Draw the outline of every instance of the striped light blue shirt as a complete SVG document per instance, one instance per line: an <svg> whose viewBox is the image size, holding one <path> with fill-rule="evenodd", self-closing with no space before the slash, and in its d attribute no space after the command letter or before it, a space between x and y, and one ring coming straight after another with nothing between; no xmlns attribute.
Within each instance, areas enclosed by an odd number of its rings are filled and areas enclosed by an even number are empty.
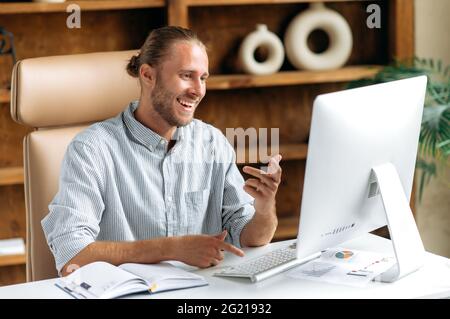
<svg viewBox="0 0 450 319"><path fill-rule="evenodd" d="M191 234L217 234L225 228L228 232L227 241L240 248L240 232L254 215L253 198L243 191L244 181L236 166L234 150L221 131L199 120L194 120L186 126L177 128L173 138L177 143L167 152L168 142L135 119L134 112L138 106L138 101L134 101L119 115L111 119L94 124L76 136L67 149L62 165L58 192L49 206L49 214L41 221L50 249L54 255L58 272L69 261L89 244L95 241L130 241L161 237Z"/></svg>

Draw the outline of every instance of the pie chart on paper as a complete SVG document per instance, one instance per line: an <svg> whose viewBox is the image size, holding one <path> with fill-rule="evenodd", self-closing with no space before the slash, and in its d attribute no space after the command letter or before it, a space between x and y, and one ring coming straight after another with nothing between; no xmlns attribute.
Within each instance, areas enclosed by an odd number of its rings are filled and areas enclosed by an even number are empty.
<svg viewBox="0 0 450 319"><path fill-rule="evenodd" d="M335 257L339 259L348 259L352 257L353 256L353 252L348 250L342 250L344 251L340 251L335 254Z"/></svg>

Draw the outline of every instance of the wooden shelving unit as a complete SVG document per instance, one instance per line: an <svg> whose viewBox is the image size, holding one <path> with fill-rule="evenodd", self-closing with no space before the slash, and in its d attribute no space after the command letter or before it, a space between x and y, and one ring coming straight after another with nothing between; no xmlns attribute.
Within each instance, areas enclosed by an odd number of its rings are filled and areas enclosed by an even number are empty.
<svg viewBox="0 0 450 319"><path fill-rule="evenodd" d="M22 265L26 263L26 255L24 254L20 254L18 255L0 255L0 266L7 266L18 265Z"/></svg>
<svg viewBox="0 0 450 319"><path fill-rule="evenodd" d="M49 3L27 2L0 3L0 14L18 14L39 13L62 12L66 12L66 8L71 4L75 4L79 6L82 11L91 11L114 10L137 9L147 8L164 7L166 2L162 0L84 0L80 1L68 1L61 3Z"/></svg>
<svg viewBox="0 0 450 319"><path fill-rule="evenodd" d="M288 86L295 85L320 83L339 82L345 82L375 75L380 70L381 66L369 65L367 66L350 66L335 70L317 71L287 71L269 75L229 74L231 75L213 75L208 78L207 87L208 90L222 90L261 87ZM0 103L10 103L10 91L3 88L0 92Z"/></svg>
<svg viewBox="0 0 450 319"><path fill-rule="evenodd" d="M10 168L0 168L0 186L8 185L12 185L23 184L24 180L24 178L23 167L12 167Z"/></svg>
<svg viewBox="0 0 450 319"><path fill-rule="evenodd" d="M381 66L348 66L340 69L321 71L288 71L267 75L232 74L230 75L214 75L207 79L207 90L224 90L244 88L261 87L285 86L307 84L325 83L334 82L345 82L372 76L380 70Z"/></svg>
<svg viewBox="0 0 450 319"><path fill-rule="evenodd" d="M288 86L295 85L320 83L339 82L345 82L375 75L380 70L381 66L350 66L339 69L322 71L287 71L269 75L229 74L231 75L213 75L208 78L207 87L208 90L222 90L261 87ZM10 91L3 88L0 92L0 103L10 103Z"/></svg>

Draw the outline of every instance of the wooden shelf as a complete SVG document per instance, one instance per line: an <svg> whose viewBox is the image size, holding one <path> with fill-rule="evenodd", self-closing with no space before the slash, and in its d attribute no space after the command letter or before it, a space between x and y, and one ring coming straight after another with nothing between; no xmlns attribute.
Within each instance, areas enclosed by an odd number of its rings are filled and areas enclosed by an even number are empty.
<svg viewBox="0 0 450 319"><path fill-rule="evenodd" d="M246 88L274 86L282 86L319 83L342 82L350 81L373 76L383 67L377 66L363 65L365 66L348 66L340 69L321 71L289 71L266 75L233 74L229 75L213 75L208 78L207 83L207 90L222 90Z"/></svg>
<svg viewBox="0 0 450 319"><path fill-rule="evenodd" d="M307 155L307 144L303 143L296 144L283 144L279 146L279 152L282 156L282 161L289 160L302 160L306 159ZM241 160L237 155L237 164L245 164L249 163L249 153L251 148L246 147L244 151L245 153L245 160ZM260 158L258 153L258 149L254 150L255 154L258 154L257 158L257 162L259 163L268 161L268 158ZM237 154L240 154L240 149L236 148L235 150ZM269 148L268 153L272 153Z"/></svg>
<svg viewBox="0 0 450 319"><path fill-rule="evenodd" d="M278 226L274 236L273 241L292 239L297 237L299 221L298 215L297 211L296 214L291 214L295 217L280 217L278 220Z"/></svg>
<svg viewBox="0 0 450 319"><path fill-rule="evenodd" d="M0 266L5 266L18 265L25 264L26 262L26 255L24 254L20 254L18 255L0 255Z"/></svg>
<svg viewBox="0 0 450 319"><path fill-rule="evenodd" d="M325 2L322 0L185 0L186 5L191 6L213 6L236 5L246 5L269 4L278 4L297 3L308 2L306 3L317 2ZM344 2L359 1L370 1L368 0L327 0L326 2Z"/></svg>
<svg viewBox="0 0 450 319"><path fill-rule="evenodd" d="M208 79L207 86L207 90L222 90L246 88L276 86L282 86L306 84L350 81L373 76L383 67L379 66L349 66L337 70L317 71L295 71L281 72L269 75L256 75L242 74L220 75L213 75ZM5 89L0 89L0 103L10 103L10 91Z"/></svg>
<svg viewBox="0 0 450 319"><path fill-rule="evenodd" d="M9 103L10 101L10 91L6 89L0 89L0 103Z"/></svg>
<svg viewBox="0 0 450 319"><path fill-rule="evenodd" d="M24 178L23 167L12 167L10 168L0 168L0 186L5 185L12 185L23 184L24 180Z"/></svg>
<svg viewBox="0 0 450 319"><path fill-rule="evenodd" d="M0 14L13 14L34 13L57 12L66 12L66 8L71 4L77 4L84 11L118 10L123 9L135 9L144 8L165 7L165 0L88 0L81 0L79 1L68 1L61 3L48 3L24 2L0 3Z"/></svg>

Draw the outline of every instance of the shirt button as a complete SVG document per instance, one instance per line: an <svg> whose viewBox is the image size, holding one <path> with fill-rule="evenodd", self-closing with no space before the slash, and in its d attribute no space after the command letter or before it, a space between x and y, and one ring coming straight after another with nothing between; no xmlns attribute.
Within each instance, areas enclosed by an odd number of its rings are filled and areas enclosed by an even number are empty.
<svg viewBox="0 0 450 319"><path fill-rule="evenodd" d="M163 145L165 144L165 140L160 140L160 144Z"/></svg>
<svg viewBox="0 0 450 319"><path fill-rule="evenodd" d="M172 197L171 196L167 196L167 199L169 202L172 201Z"/></svg>

